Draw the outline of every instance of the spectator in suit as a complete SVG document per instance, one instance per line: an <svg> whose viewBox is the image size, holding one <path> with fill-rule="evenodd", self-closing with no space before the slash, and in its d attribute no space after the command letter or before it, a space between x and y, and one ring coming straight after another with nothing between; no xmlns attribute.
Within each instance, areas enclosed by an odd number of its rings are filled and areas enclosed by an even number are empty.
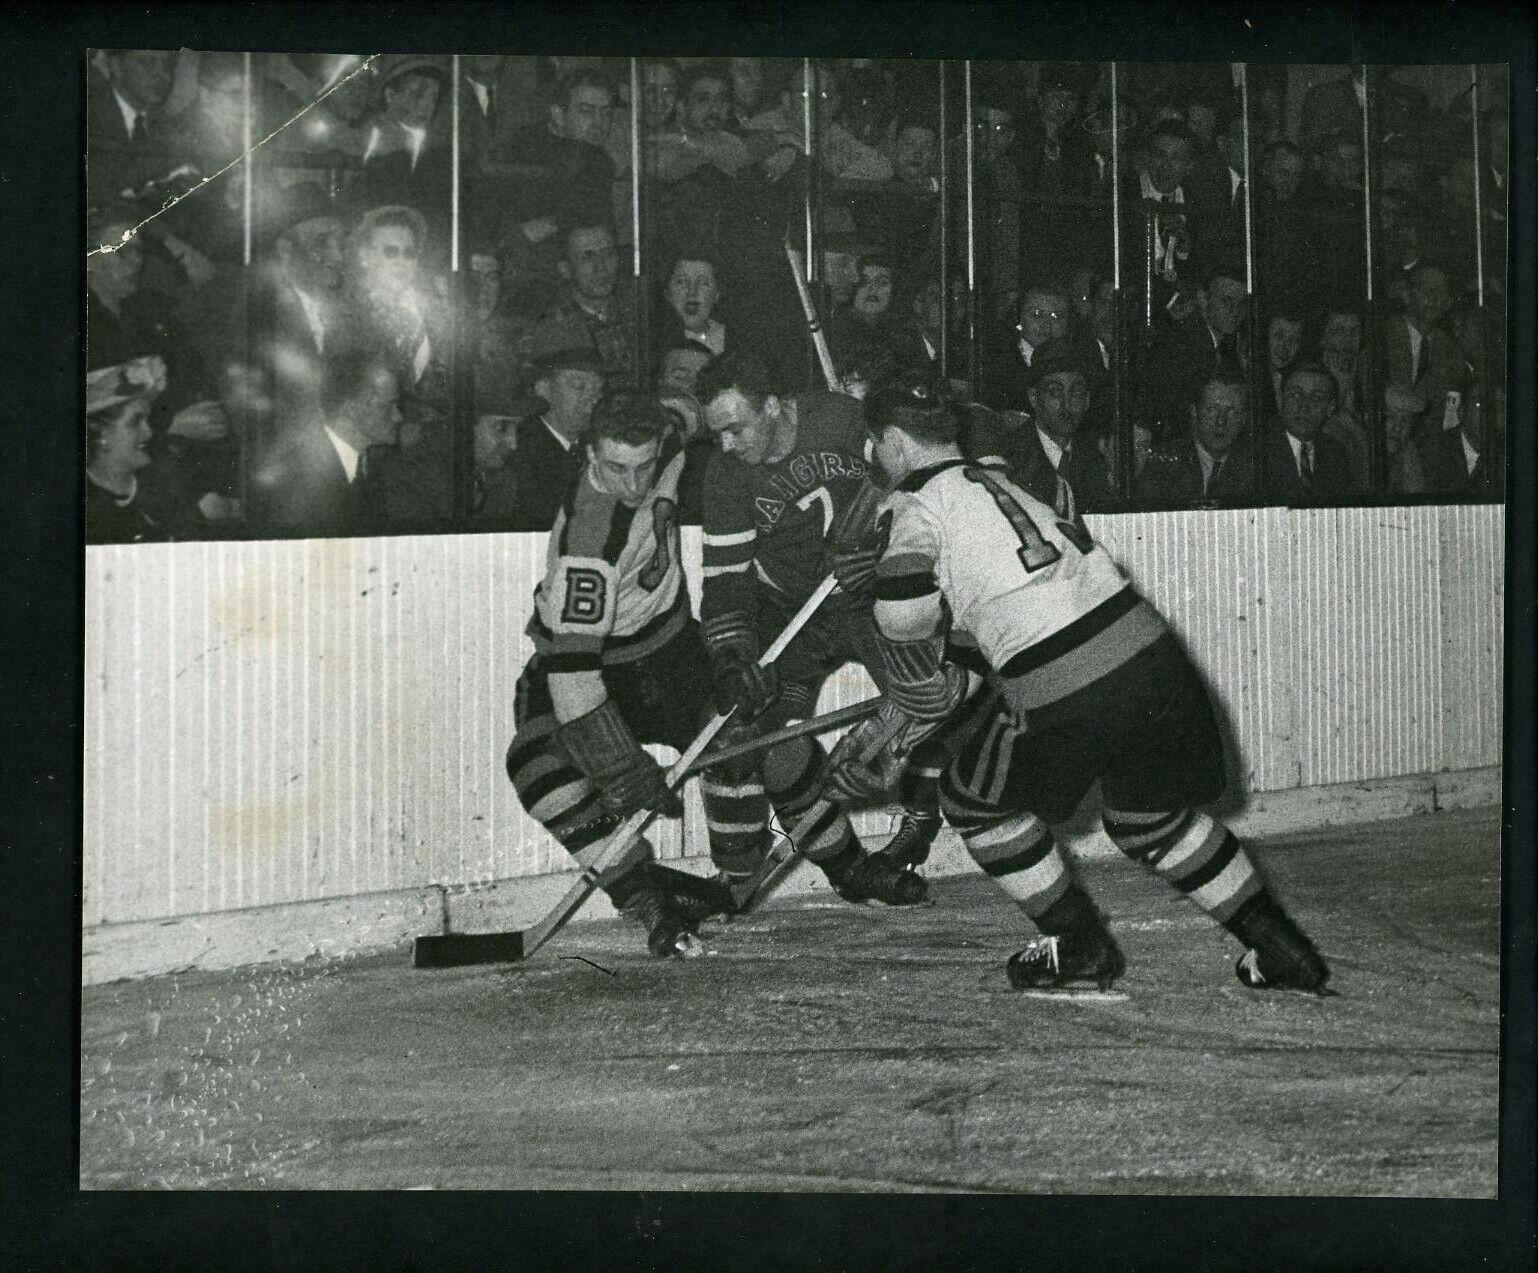
<svg viewBox="0 0 1538 1273"><path fill-rule="evenodd" d="M1007 454L1011 477L1065 518L1104 506L1112 494L1105 460L1084 427L1090 406L1090 385L1099 364L1093 352L1080 341L1065 337L1045 344L1032 362L1032 382L1028 393L1032 424L1015 432L1013 449Z"/></svg>
<svg viewBox="0 0 1538 1273"><path fill-rule="evenodd" d="M148 182L163 179L170 170L163 133L166 123L163 112L172 92L177 54L173 51L149 50L105 50L88 70L87 103L87 175L88 199L99 204L142 189Z"/></svg>
<svg viewBox="0 0 1538 1273"><path fill-rule="evenodd" d="M1242 265L1218 261L1209 264L1202 289L1196 294L1196 313L1184 322L1167 324L1157 335L1139 372L1138 408L1156 443L1183 429L1199 387L1210 373L1222 365L1242 367L1237 338L1245 316L1245 294Z"/></svg>
<svg viewBox="0 0 1538 1273"><path fill-rule="evenodd" d="M533 323L519 357L527 368L541 352L588 346L597 352L605 374L616 384L631 383L635 373L635 294L628 282L620 284L618 253L614 233L606 218L590 214L573 222L562 234L563 257L558 268L562 287L554 303Z"/></svg>
<svg viewBox="0 0 1538 1273"><path fill-rule="evenodd" d="M411 55L385 59L378 69L378 106L365 131L365 146L353 195L362 206L391 204L409 206L422 213L436 233L436 241L446 243L447 216L452 194L452 158L448 141L432 127L445 91L446 74L442 58Z"/></svg>
<svg viewBox="0 0 1538 1273"><path fill-rule="evenodd" d="M1059 200L1087 194L1091 149L1086 131L1080 126L1080 111L1084 94L1084 71L1075 63L1049 63L1044 65L1038 85L1038 109L1021 140L1022 176L1026 187L1038 197Z"/></svg>
<svg viewBox="0 0 1538 1273"><path fill-rule="evenodd" d="M1428 465L1422 448L1425 402L1419 392L1405 385L1389 383L1384 388L1384 424L1387 462L1387 490L1395 494L1423 494L1429 489Z"/></svg>
<svg viewBox="0 0 1538 1273"><path fill-rule="evenodd" d="M1304 321L1301 307L1286 297L1272 302L1267 323L1267 376L1269 392L1266 398L1265 418L1270 419L1280 414L1284 381L1287 373L1300 357L1303 345Z"/></svg>
<svg viewBox="0 0 1538 1273"><path fill-rule="evenodd" d="M1319 359L1334 376L1337 386L1337 414L1360 420L1363 337L1361 314L1353 310L1331 310L1326 312L1319 340Z"/></svg>
<svg viewBox="0 0 1538 1273"><path fill-rule="evenodd" d="M1036 352L1050 342L1068 335L1072 312L1068 284L1045 273L1028 281L1023 287L1016 319L1007 332L1007 337L988 359L986 365L990 385L983 399L989 406L1020 410L1025 405Z"/></svg>
<svg viewBox="0 0 1538 1273"><path fill-rule="evenodd" d="M1136 492L1139 502L1148 505L1177 504L1190 501L1248 498L1253 487L1253 459L1249 431L1248 387L1243 378L1226 368L1215 371L1207 377L1191 410L1189 429L1153 451L1137 477Z"/></svg>
<svg viewBox="0 0 1538 1273"><path fill-rule="evenodd" d="M1304 362L1294 366L1285 379L1282 409L1277 424L1265 430L1267 453L1266 477L1269 495L1292 506L1344 498L1352 493L1351 472L1345 451L1323 431L1335 404L1335 380L1321 364Z"/></svg>
<svg viewBox="0 0 1538 1273"><path fill-rule="evenodd" d="M381 519L368 477L368 454L371 447L397 445L400 435L399 387L396 375L377 350L365 345L350 345L330 358L319 402L323 414L288 431L256 466L250 482L260 524L272 529L304 532L314 535L367 534Z"/></svg>
<svg viewBox="0 0 1538 1273"><path fill-rule="evenodd" d="M513 466L516 494L513 516L519 530L548 530L553 525L562 502L585 458L581 442L605 385L605 367L591 345L554 350L542 355L534 366L534 392L549 405L539 416L522 420L518 427Z"/></svg>
<svg viewBox="0 0 1538 1273"><path fill-rule="evenodd" d="M1458 427L1471 379L1460 349L1444 322L1452 306L1446 273L1435 263L1422 262L1411 272L1405 313L1384 319L1381 336L1384 382L1405 385L1419 390L1426 404L1427 426L1432 430Z"/></svg>
<svg viewBox="0 0 1538 1273"><path fill-rule="evenodd" d="M1141 206L1141 217L1133 222L1135 229L1128 246L1139 258L1147 246L1146 225L1151 222L1155 285L1154 306L1165 310L1179 301L1192 251L1193 239L1192 227L1203 212L1193 190L1186 189L1195 161L1195 142L1187 130L1179 123L1167 121L1156 124L1144 141L1138 159L1137 196Z"/></svg>

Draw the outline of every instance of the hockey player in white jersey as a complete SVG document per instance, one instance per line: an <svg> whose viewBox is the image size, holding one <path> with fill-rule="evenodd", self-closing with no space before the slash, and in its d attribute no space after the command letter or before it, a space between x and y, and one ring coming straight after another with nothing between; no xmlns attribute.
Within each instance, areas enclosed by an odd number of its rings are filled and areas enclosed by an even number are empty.
<svg viewBox="0 0 1538 1273"><path fill-rule="evenodd" d="M1067 521L1009 479L1003 467L968 461L955 443L960 419L929 378L913 375L877 389L865 401L870 454L893 488L877 519L884 542L877 570L875 612L891 675L887 711L850 733L830 760L832 790L862 798L886 784L912 747L939 727L964 701L968 668L986 684L966 710L980 720L941 779L941 807L974 858L1033 920L1043 937L1009 959L1006 973L1015 988L1073 989L1087 982L1106 988L1125 970L1122 955L1055 842L1051 827L1067 818L1096 780L1102 782L1104 828L1117 847L1186 894L1241 941L1236 973L1247 987L1322 990L1330 973L1323 959L1282 909L1231 830L1197 808L1218 798L1227 786L1223 750L1206 687L1173 635L1077 518ZM876 764L859 763L875 736L897 727Z"/></svg>

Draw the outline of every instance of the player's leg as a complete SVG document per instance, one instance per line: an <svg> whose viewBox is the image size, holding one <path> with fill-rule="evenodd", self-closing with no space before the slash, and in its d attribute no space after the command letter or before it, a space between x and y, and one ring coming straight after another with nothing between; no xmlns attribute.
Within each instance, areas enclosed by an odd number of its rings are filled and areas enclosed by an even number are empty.
<svg viewBox="0 0 1538 1273"><path fill-rule="evenodd" d="M1208 694L1186 656L1171 640L1167 649L1152 649L1135 679L1122 687L1121 699L1135 725L1126 748L1103 778L1103 818L1107 834L1126 855L1172 884L1229 931L1247 948L1236 965L1239 979L1251 987L1322 990L1329 975L1329 967L1279 903L1237 837L1223 823L1196 807L1218 799L1227 783L1221 739Z"/></svg>
<svg viewBox="0 0 1538 1273"><path fill-rule="evenodd" d="M940 797L945 818L956 828L973 859L1035 923L1043 938L1010 958L1006 971L1016 989L1057 989L1092 983L1105 990L1124 969L1124 960L1085 890L1074 879L1070 864L1055 841L1049 823L1029 810L1041 793L1031 791L1028 779L1048 783L1048 815L1067 816L1088 784L1078 781L1072 765L1036 748L1018 728L1003 701L994 698L988 713L941 778Z"/></svg>
<svg viewBox="0 0 1538 1273"><path fill-rule="evenodd" d="M565 753L556 738L557 721L545 678L537 667L529 667L515 689L515 735L506 754L506 769L524 809L551 833L583 868L591 866L601 853L604 841L622 820L604 809L598 790ZM688 923L651 879L647 867L653 852L647 839L639 836L623 859L600 877L599 884L620 912L646 929L649 949L658 957L680 952L688 934Z"/></svg>

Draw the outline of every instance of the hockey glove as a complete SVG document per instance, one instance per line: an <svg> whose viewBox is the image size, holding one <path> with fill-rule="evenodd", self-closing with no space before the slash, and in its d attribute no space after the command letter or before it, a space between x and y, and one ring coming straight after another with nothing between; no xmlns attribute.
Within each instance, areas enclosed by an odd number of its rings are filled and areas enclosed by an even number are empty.
<svg viewBox="0 0 1538 1273"><path fill-rule="evenodd" d="M829 799L862 803L884 802L893 798L904 765L893 752L891 745L893 722L890 710L884 707L877 715L861 723L843 737L829 756L824 781L824 793Z"/></svg>
<svg viewBox="0 0 1538 1273"><path fill-rule="evenodd" d="M597 787L606 811L624 818L646 807L668 816L681 816L682 802L678 793L668 788L665 771L640 747L612 699L606 699L598 708L557 728L557 739L568 757Z"/></svg>
<svg viewBox="0 0 1538 1273"><path fill-rule="evenodd" d="M764 711L778 698L780 690L778 675L773 665L764 666L738 652L733 651L722 654L713 665L712 674L714 704L718 713L724 715L735 709L741 722L750 721Z"/></svg>
<svg viewBox="0 0 1538 1273"><path fill-rule="evenodd" d="M832 571L838 579L840 590L849 597L867 599L872 596L876 566L885 550L891 522L878 517L886 493L867 479L832 528L828 538Z"/></svg>

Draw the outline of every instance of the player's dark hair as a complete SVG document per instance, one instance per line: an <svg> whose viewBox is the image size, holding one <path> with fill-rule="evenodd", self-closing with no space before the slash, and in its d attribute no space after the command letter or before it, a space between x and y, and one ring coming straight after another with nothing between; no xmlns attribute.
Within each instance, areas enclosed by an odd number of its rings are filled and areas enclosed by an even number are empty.
<svg viewBox="0 0 1538 1273"><path fill-rule="evenodd" d="M654 394L630 388L607 391L595 406L583 441L590 447L605 438L633 446L640 446L663 437L675 427L674 417L663 408Z"/></svg>
<svg viewBox="0 0 1538 1273"><path fill-rule="evenodd" d="M702 368L697 377L696 396L702 405L707 406L719 395L735 388L755 407L761 407L768 396L781 394L778 370L767 357L751 349L733 347L713 359Z"/></svg>
<svg viewBox="0 0 1538 1273"><path fill-rule="evenodd" d="M890 427L897 427L917 439L936 444L957 442L961 426L959 414L945 396L937 377L929 370L906 368L893 373L869 391L863 403L867 431L878 438Z"/></svg>

